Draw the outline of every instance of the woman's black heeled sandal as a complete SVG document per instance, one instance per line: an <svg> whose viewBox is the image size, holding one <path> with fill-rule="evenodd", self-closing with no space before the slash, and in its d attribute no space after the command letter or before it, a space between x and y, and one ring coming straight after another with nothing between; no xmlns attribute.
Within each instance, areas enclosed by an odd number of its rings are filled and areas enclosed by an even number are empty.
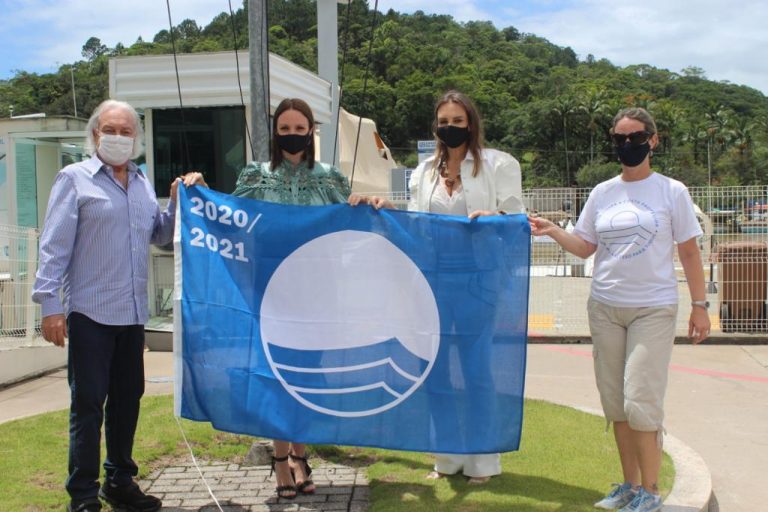
<svg viewBox="0 0 768 512"><path fill-rule="evenodd" d="M292 454L288 454L293 461L300 461L301 465L302 463L305 474L306 480L296 485L297 491L303 494L314 494L315 489L307 491L306 488L314 485L314 483L310 477L312 473L312 469L309 464L306 457L302 457Z"/></svg>
<svg viewBox="0 0 768 512"><path fill-rule="evenodd" d="M296 485L284 485L280 486L276 486L276 490L278 498L289 499L294 499L298 494ZM276 457L272 456L270 476L271 477L273 473L276 473L276 463L288 462L289 455L282 457ZM291 474L293 477L293 472L291 469Z"/></svg>

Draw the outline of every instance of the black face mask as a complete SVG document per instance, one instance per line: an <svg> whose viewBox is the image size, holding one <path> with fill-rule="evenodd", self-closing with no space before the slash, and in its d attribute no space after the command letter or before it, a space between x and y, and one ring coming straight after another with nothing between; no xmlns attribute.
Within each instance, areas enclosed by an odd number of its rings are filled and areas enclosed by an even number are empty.
<svg viewBox="0 0 768 512"><path fill-rule="evenodd" d="M278 147L282 150L292 155L299 153L307 149L310 144L310 137L312 137L312 133L305 135L292 134L286 135L275 135L275 137Z"/></svg>
<svg viewBox="0 0 768 512"><path fill-rule="evenodd" d="M447 125L445 126L441 126L436 129L436 136L450 148L457 148L469 140L469 127L459 127L451 125Z"/></svg>
<svg viewBox="0 0 768 512"><path fill-rule="evenodd" d="M646 142L643 144L634 146L628 142L623 145L615 147L618 159L625 167L635 167L639 165L643 162L650 151L650 144Z"/></svg>

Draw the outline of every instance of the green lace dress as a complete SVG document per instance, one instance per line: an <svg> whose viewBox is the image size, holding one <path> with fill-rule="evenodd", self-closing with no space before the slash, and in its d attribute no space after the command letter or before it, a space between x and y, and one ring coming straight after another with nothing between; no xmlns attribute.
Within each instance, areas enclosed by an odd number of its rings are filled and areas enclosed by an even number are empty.
<svg viewBox="0 0 768 512"><path fill-rule="evenodd" d="M345 203L351 191L347 178L335 167L318 161L310 170L304 160L295 166L285 159L275 170L270 169L270 162L251 162L240 173L233 195L248 198L291 205L323 205Z"/></svg>

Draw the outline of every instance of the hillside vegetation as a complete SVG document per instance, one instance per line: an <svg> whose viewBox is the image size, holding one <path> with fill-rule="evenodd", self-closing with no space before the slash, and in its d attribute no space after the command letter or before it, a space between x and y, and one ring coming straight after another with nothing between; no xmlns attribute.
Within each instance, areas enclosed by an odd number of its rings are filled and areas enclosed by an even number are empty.
<svg viewBox="0 0 768 512"><path fill-rule="evenodd" d="M432 107L438 94L455 87L473 97L483 114L488 145L512 152L523 163L525 186L590 186L617 172L608 136L612 116L623 106L644 106L656 116L661 142L654 154L654 167L691 185L706 185L710 169L713 185L768 184L768 100L762 93L749 87L707 80L704 70L694 66L675 72L640 63L622 68L594 55L577 56L572 49L560 47L536 35L519 32L515 27L497 28L489 21L457 22L449 15L403 14L393 11L374 13L364 0L354 0L349 8L339 5L339 54L343 83L342 105L349 110L376 120L382 137L404 164L415 164L415 141L431 137ZM84 43L81 61L61 66L57 73L39 74L18 71L10 80L0 83L0 115L7 117L11 104L16 114L39 112L62 115L73 115L70 69L74 72L80 116L86 116L108 95L108 60L109 56L171 53L171 33L162 29L150 42L139 39L128 47L120 43L110 49L94 36ZM311 0L271 0L269 16L269 50L311 70L316 69L316 3ZM173 29L178 52L222 51L248 46L246 6L237 9L233 21L224 11L203 28L188 18Z"/></svg>

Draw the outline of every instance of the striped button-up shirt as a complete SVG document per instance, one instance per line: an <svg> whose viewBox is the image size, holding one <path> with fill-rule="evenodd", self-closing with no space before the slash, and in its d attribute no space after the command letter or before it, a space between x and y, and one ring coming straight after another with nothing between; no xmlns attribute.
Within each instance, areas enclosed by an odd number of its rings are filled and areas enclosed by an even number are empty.
<svg viewBox="0 0 768 512"><path fill-rule="evenodd" d="M90 160L69 165L59 172L52 188L43 230L40 239L40 258L32 298L42 306L42 316L78 312L101 324L114 325L129 325L144 324L148 319L147 284L150 243L163 244L170 242L173 236L175 207L172 201L161 214L155 193L147 179L133 162L129 163L127 189L115 179L112 168L94 156Z"/></svg>

